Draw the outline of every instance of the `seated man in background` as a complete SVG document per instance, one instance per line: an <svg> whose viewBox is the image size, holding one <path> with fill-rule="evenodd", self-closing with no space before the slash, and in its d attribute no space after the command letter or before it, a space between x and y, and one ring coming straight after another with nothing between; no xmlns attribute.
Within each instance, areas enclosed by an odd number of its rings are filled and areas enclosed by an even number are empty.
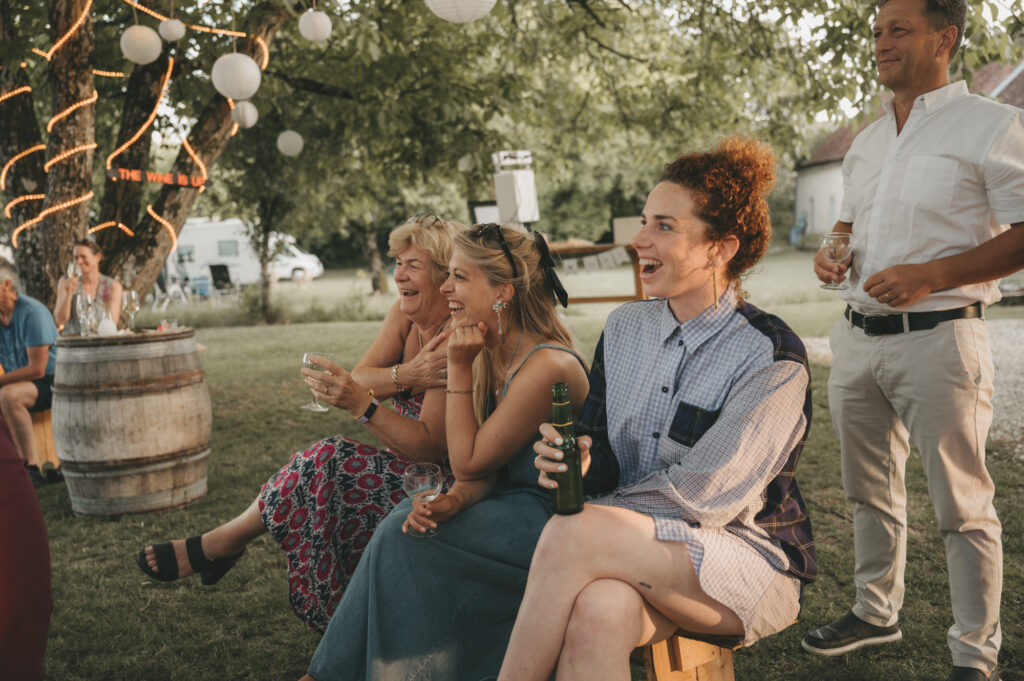
<svg viewBox="0 0 1024 681"><path fill-rule="evenodd" d="M0 364L4 368L0 379L0 411L10 427L12 438L19 456L28 463L34 462L32 424L30 412L48 410L51 403L51 390L55 368L57 330L49 310L43 303L18 291L19 285L17 272L12 263L0 257Z"/></svg>

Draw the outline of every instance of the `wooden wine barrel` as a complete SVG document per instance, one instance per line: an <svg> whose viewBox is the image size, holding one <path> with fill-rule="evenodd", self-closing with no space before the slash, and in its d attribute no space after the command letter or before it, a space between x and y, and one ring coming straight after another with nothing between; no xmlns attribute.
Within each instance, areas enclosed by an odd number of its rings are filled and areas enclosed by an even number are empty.
<svg viewBox="0 0 1024 681"><path fill-rule="evenodd" d="M61 461L73 511L78 515L99 516L159 510L184 505L205 495L212 419L209 392L197 352L193 329L165 332L145 332L108 337L62 337L57 340L57 362L53 390L52 420L55 444Z"/></svg>

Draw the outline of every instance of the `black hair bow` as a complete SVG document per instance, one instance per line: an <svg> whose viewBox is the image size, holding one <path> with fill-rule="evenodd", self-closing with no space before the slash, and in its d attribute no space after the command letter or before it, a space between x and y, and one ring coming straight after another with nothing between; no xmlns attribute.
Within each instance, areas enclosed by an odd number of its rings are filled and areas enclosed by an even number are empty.
<svg viewBox="0 0 1024 681"><path fill-rule="evenodd" d="M540 232L534 232L536 245L540 254L540 264L544 269L545 277L554 292L557 299L563 308L567 308L568 302L568 295L554 269L555 264L552 258L545 239Z"/></svg>

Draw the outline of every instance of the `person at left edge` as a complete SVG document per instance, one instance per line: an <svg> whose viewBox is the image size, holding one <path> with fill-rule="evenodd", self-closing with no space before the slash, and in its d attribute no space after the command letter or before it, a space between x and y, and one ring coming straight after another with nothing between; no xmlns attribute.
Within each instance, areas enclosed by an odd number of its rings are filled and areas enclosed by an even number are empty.
<svg viewBox="0 0 1024 681"><path fill-rule="evenodd" d="M9 424L13 441L19 456L27 462L35 461L31 413L49 410L51 402L51 391L56 363L56 350L57 330L50 312L43 303L19 291L19 280L15 265L0 257L0 364L5 372L0 377L0 411Z"/></svg>

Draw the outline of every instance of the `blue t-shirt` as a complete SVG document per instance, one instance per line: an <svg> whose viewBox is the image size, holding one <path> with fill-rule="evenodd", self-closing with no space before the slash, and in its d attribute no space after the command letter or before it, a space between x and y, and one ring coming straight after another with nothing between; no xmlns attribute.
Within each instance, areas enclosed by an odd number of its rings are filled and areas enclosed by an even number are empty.
<svg viewBox="0 0 1024 681"><path fill-rule="evenodd" d="M51 313L41 302L22 293L18 296L9 326L0 325L0 362L6 373L29 365L27 350L30 347L49 345L49 354L45 375L53 375L55 371L57 330Z"/></svg>

